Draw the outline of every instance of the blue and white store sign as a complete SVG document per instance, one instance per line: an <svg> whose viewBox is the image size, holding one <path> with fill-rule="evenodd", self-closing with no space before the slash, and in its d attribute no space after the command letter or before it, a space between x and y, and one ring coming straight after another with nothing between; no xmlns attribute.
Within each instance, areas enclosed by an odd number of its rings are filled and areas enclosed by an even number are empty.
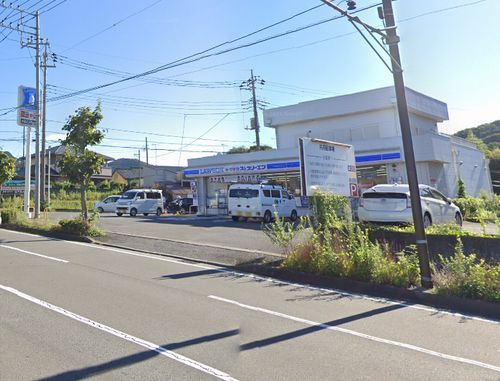
<svg viewBox="0 0 500 381"><path fill-rule="evenodd" d="M225 166L209 167L194 169L188 169L184 170L184 175L187 177L201 177L219 175L241 174L262 173L281 171L292 171L297 170L301 167L298 160L294 161L263 163L259 163L241 164Z"/></svg>

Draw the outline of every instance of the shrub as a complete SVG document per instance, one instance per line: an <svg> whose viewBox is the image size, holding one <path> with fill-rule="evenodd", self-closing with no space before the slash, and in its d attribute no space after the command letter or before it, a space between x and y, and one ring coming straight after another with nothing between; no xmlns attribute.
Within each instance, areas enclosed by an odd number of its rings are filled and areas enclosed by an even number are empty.
<svg viewBox="0 0 500 381"><path fill-rule="evenodd" d="M288 255L292 250L294 246L294 241L297 236L303 231L305 226L302 218L296 227L293 222L285 222L285 218L279 218L278 214L279 213L275 212L275 219L273 223L267 225L263 224L263 232L270 238L271 242L282 249L285 255Z"/></svg>
<svg viewBox="0 0 500 381"><path fill-rule="evenodd" d="M441 294L453 295L463 297L478 299L495 302L500 302L500 265L489 265L482 259L478 261L474 254L467 256L463 253L461 241L459 240L455 249L455 255L451 258L447 259L440 256L440 262L435 266L434 273L434 283L437 292Z"/></svg>
<svg viewBox="0 0 500 381"><path fill-rule="evenodd" d="M97 227L97 214L93 213L88 221L81 217L83 216L76 217L72 219L64 219L59 221L59 231L69 234L80 236L88 236L95 237L104 235L103 231Z"/></svg>
<svg viewBox="0 0 500 381"><path fill-rule="evenodd" d="M350 213L346 212L348 205L345 198L325 196L321 195L313 205L315 214L312 234L306 239L290 248L289 253L283 263L283 267L338 277L406 287L413 285L419 285L419 271L418 260L414 252L393 254L388 247L370 241L366 230L355 224L348 218L343 220L339 215L350 217ZM276 233L288 244L290 232L281 230ZM338 212L343 209L343 213Z"/></svg>
<svg viewBox="0 0 500 381"><path fill-rule="evenodd" d="M5 209L1 211L1 217L2 223L7 224L13 224L22 223L27 221L27 217L26 216L21 210L17 209Z"/></svg>
<svg viewBox="0 0 500 381"><path fill-rule="evenodd" d="M481 220L491 219L494 220L494 217L492 212L485 209L485 203L483 199L479 198L474 198L468 196L464 198L458 198L453 201L460 209L463 215L465 220L476 222L481 222Z"/></svg>

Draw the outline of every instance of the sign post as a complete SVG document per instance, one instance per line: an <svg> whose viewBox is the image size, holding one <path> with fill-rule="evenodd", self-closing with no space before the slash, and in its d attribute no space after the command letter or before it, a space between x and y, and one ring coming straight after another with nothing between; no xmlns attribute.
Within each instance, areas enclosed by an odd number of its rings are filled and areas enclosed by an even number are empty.
<svg viewBox="0 0 500 381"><path fill-rule="evenodd" d="M354 150L354 146L320 139L303 138L299 138L299 149L300 163L301 185L302 196L310 196L317 191L322 191L344 196L358 197L358 191Z"/></svg>
<svg viewBox="0 0 500 381"><path fill-rule="evenodd" d="M31 127L37 127L37 115L36 117L37 94L36 89L31 87L19 86L18 91L17 125L25 127L26 131L25 164L24 201L24 211L30 218L30 200L31 178Z"/></svg>

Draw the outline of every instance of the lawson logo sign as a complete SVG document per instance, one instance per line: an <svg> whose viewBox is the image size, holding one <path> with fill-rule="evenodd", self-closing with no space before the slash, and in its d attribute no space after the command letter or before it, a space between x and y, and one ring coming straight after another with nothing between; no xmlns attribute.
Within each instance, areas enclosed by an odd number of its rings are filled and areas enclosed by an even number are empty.
<svg viewBox="0 0 500 381"><path fill-rule="evenodd" d="M290 162L260 163L256 164L246 164L226 166L216 167L209 167L197 169L188 169L184 170L184 175L188 177L219 175L227 174L248 173L257 173L269 171L290 170L297 170L300 166L299 161L292 161Z"/></svg>

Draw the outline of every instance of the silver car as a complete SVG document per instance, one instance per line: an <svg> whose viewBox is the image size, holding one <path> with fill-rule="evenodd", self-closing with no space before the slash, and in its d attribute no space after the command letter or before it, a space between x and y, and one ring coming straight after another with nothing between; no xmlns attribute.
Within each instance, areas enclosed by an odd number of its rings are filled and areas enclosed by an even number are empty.
<svg viewBox="0 0 500 381"><path fill-rule="evenodd" d="M380 184L366 190L359 199L358 217L361 222L380 222L403 223L413 223L409 186L406 184ZM462 226L462 215L459 208L448 198L434 188L426 185L419 185L424 223L425 228L433 224L448 223L455 223Z"/></svg>
<svg viewBox="0 0 500 381"><path fill-rule="evenodd" d="M107 212L115 212L117 199L118 200L121 196L119 195L112 195L107 197L100 201L96 202L93 209L100 213Z"/></svg>

